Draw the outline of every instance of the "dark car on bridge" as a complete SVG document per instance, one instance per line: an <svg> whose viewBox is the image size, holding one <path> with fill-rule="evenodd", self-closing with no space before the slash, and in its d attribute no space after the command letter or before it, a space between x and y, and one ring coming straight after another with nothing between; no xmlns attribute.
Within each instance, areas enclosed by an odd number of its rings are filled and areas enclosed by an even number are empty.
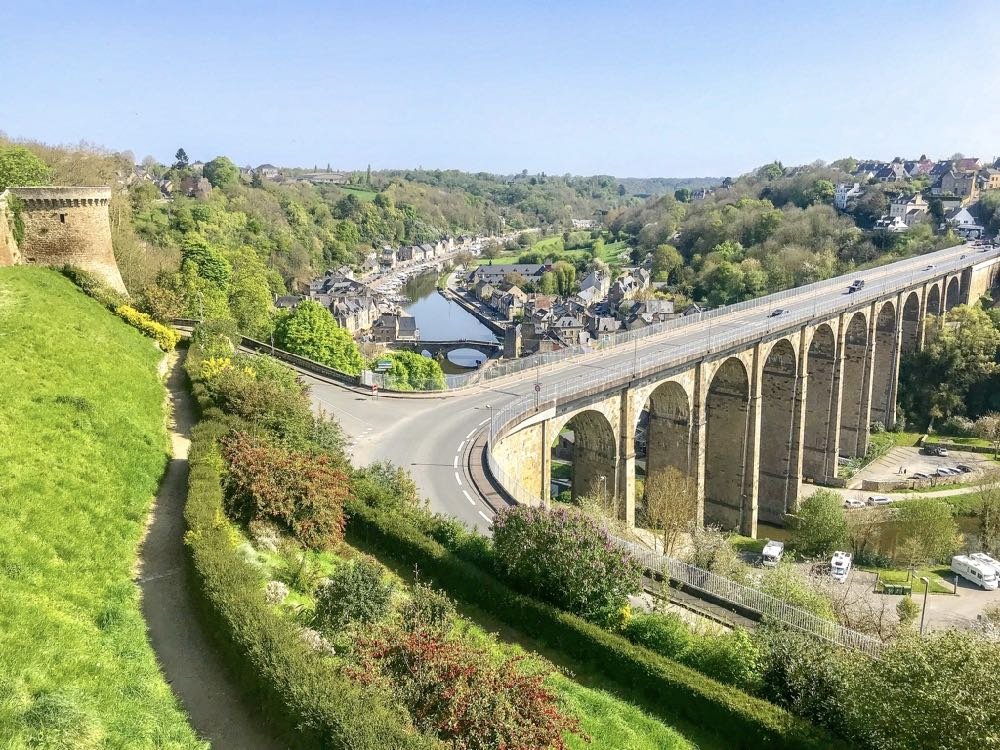
<svg viewBox="0 0 1000 750"><path fill-rule="evenodd" d="M850 294L859 291L864 287L865 283L864 279L855 279L852 283L848 288L847 292Z"/></svg>

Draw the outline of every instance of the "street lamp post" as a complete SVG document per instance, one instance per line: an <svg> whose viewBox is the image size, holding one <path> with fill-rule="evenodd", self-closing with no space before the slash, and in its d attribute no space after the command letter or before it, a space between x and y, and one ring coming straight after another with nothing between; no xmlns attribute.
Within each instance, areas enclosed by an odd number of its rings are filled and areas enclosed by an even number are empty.
<svg viewBox="0 0 1000 750"><path fill-rule="evenodd" d="M920 632L921 637L924 633L925 619L927 600L929 585L929 577L921 577L920 579L924 585L924 591L923 604L921 613Z"/></svg>
<svg viewBox="0 0 1000 750"><path fill-rule="evenodd" d="M486 405L490 412L490 429L489 434L491 441L494 436L494 423L493 419L494 415L494 408L492 404L488 404Z"/></svg>

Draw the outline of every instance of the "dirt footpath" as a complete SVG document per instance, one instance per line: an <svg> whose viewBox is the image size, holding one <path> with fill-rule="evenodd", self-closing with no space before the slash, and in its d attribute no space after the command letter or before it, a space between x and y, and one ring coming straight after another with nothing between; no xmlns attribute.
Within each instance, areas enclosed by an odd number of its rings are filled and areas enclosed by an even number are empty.
<svg viewBox="0 0 1000 750"><path fill-rule="evenodd" d="M286 746L273 738L260 723L260 713L246 704L201 627L188 586L186 571L187 554L183 542L185 527L183 511L187 490L190 430L194 422L194 409L186 386L182 352L171 364L167 384L173 416L170 426L172 457L153 506L146 538L140 551L138 584L142 591L142 607L151 643L167 680L189 716L191 724L201 737L210 741L213 748L240 750L279 750Z"/></svg>

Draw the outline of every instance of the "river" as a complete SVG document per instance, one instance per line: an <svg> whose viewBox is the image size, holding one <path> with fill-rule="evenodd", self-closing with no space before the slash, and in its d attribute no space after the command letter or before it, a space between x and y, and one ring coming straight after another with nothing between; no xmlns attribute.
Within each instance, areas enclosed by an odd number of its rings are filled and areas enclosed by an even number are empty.
<svg viewBox="0 0 1000 750"><path fill-rule="evenodd" d="M464 339L486 341L497 341L495 335L475 317L456 303L445 298L437 292L438 273L430 272L410 278L404 285L402 291L412 302L405 306L404 311L415 318L421 339L430 341L455 340ZM460 349L449 352L450 363L458 367L453 370L445 365L446 371L461 371L474 366L485 357L480 352L469 349Z"/></svg>

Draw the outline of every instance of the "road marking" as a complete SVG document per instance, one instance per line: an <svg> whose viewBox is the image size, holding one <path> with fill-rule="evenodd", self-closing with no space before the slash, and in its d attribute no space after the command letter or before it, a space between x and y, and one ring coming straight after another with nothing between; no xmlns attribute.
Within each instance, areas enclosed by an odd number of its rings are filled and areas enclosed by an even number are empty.
<svg viewBox="0 0 1000 750"><path fill-rule="evenodd" d="M465 439L467 440L471 438L475 433L477 430L477 428L475 428L469 433L468 433Z"/></svg>
<svg viewBox="0 0 1000 750"><path fill-rule="evenodd" d="M488 523L492 523L492 519L488 516L482 511L478 511L479 515Z"/></svg>
<svg viewBox="0 0 1000 750"><path fill-rule="evenodd" d="M454 475L457 482L460 486L462 485L462 481L457 471L456 471Z"/></svg>
<svg viewBox="0 0 1000 750"><path fill-rule="evenodd" d="M490 418L487 418L485 419L479 423L479 426L485 425L486 423L490 421Z"/></svg>
<svg viewBox="0 0 1000 750"><path fill-rule="evenodd" d="M475 505L475 501L466 490L463 489L462 491L467 500L471 503L469 504Z"/></svg>
<svg viewBox="0 0 1000 750"><path fill-rule="evenodd" d="M453 468L457 469L459 457L457 455L454 457L453 464Z"/></svg>
<svg viewBox="0 0 1000 750"><path fill-rule="evenodd" d="M459 445L457 450L459 454L461 453L463 449L466 442L466 440L463 440Z"/></svg>

